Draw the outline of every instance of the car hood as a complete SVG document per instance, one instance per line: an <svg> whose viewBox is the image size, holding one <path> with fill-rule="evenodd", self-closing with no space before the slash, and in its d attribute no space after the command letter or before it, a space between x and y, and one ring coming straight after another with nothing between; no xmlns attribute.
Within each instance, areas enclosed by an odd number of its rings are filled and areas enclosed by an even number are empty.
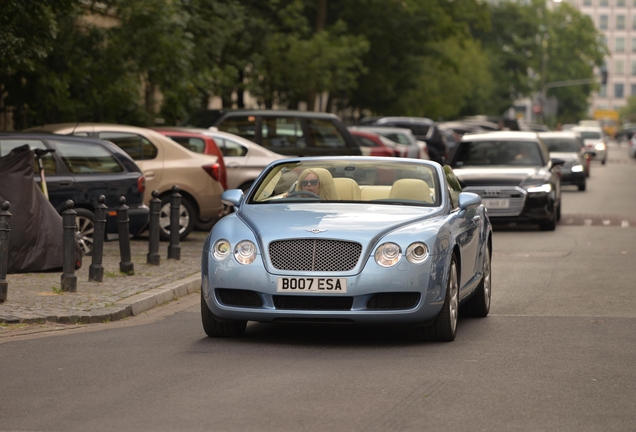
<svg viewBox="0 0 636 432"><path fill-rule="evenodd" d="M463 186L514 186L519 185L527 179L544 174L545 170L541 167L525 167L521 168L509 167L472 167L470 168L454 168L453 170Z"/></svg>
<svg viewBox="0 0 636 432"><path fill-rule="evenodd" d="M425 223L433 223L439 218L430 218L434 215L441 215L441 209L437 207L433 208L390 205L339 204L332 205L297 203L293 204L250 205L248 209L239 212L239 217L247 225L263 244L279 239L284 232L284 238L304 238L308 237L357 240L366 243L373 237L380 237L386 233L418 221Z"/></svg>

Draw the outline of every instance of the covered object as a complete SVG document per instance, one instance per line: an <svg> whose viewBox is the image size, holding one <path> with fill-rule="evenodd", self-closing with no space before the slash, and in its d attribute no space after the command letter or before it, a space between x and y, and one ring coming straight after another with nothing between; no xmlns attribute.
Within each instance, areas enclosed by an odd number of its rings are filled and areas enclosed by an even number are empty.
<svg viewBox="0 0 636 432"><path fill-rule="evenodd" d="M27 145L16 148L0 159L0 201L10 201L11 227L9 242L8 273L33 272L61 269L63 265L63 231L62 218L41 191L34 179L34 154ZM76 252L76 268L81 264L81 253L78 246Z"/></svg>

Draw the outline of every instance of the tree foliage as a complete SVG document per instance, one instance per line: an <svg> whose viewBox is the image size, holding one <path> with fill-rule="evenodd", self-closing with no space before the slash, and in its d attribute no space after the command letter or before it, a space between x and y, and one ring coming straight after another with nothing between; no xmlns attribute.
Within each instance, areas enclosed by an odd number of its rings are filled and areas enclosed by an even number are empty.
<svg viewBox="0 0 636 432"><path fill-rule="evenodd" d="M0 13L0 87L4 92L4 106L14 106L16 127L55 122L104 121L145 125L160 117L173 125L197 109L206 108L213 97L220 97L224 107L243 106L248 92L260 106L297 108L304 101L311 110L316 94L329 94L327 109L370 114L427 116L435 119L477 114L501 114L516 98L532 96L548 81L589 78L607 53L591 21L567 3L548 10L544 0L487 2L476 0L349 0L342 2L323 0L38 0L4 0ZM591 86L552 89L550 94L558 97L561 118L579 115L584 111Z"/></svg>

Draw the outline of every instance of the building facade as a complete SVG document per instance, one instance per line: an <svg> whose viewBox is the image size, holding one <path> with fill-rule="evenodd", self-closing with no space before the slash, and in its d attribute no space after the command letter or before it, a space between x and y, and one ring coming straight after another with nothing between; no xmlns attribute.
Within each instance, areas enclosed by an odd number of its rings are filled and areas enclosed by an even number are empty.
<svg viewBox="0 0 636 432"><path fill-rule="evenodd" d="M607 84L602 86L599 92L592 95L591 106L591 112L598 110L617 110L626 105L628 96L636 96L636 0L568 0L568 2L577 8L584 14L590 16L596 27L603 35L611 55L606 60L606 68L608 72Z"/></svg>

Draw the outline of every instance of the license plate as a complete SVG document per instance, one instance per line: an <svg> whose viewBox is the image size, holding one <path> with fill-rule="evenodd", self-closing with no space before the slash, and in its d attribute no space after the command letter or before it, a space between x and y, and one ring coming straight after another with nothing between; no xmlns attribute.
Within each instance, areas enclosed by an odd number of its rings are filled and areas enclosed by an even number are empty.
<svg viewBox="0 0 636 432"><path fill-rule="evenodd" d="M298 292L309 292L332 293L347 293L347 278L313 278L291 277L279 277L277 283L277 292L285 292L289 293Z"/></svg>
<svg viewBox="0 0 636 432"><path fill-rule="evenodd" d="M482 202L485 207L489 209L505 209L509 208L509 199L483 199Z"/></svg>

